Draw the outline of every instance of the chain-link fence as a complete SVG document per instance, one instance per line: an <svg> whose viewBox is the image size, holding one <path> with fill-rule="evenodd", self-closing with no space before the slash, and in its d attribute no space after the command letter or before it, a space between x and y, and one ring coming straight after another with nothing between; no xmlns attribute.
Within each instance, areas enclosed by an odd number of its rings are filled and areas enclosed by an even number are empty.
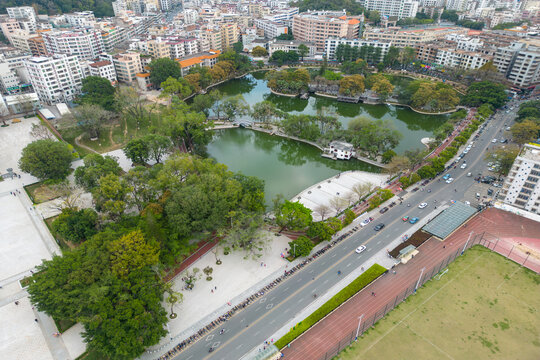
<svg viewBox="0 0 540 360"><path fill-rule="evenodd" d="M442 271L452 262L465 251L474 245L479 244L504 256L538 273L538 264L530 259L530 254L523 255L515 249L517 245L505 241L491 234L485 233L481 233L470 237L468 242L461 248L452 253L436 265L429 269L424 268L421 277L408 285L407 288L386 304L380 307L376 313L367 318L362 318L357 328L351 329L351 332L344 337L322 356L318 360L331 359L348 346L359 336L360 336L399 304L405 300L424 284Z"/></svg>

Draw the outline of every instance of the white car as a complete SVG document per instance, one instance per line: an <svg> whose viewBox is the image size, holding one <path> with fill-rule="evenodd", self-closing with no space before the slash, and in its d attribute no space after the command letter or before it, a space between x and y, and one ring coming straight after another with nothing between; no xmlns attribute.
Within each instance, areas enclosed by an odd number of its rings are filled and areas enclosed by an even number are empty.
<svg viewBox="0 0 540 360"><path fill-rule="evenodd" d="M512 130L511 129L511 127L509 126L505 129L508 131Z"/></svg>
<svg viewBox="0 0 540 360"><path fill-rule="evenodd" d="M464 162L460 167L461 169L465 169L467 166L466 162L465 164Z"/></svg>
<svg viewBox="0 0 540 360"><path fill-rule="evenodd" d="M366 246L362 245L363 246L359 246L355 251L357 254L358 252L358 254L363 252L366 248Z"/></svg>
<svg viewBox="0 0 540 360"><path fill-rule="evenodd" d="M454 180L454 178L450 178L446 180L446 183L449 184L453 182Z"/></svg>
<svg viewBox="0 0 540 360"><path fill-rule="evenodd" d="M428 204L424 202L420 204L419 204L418 208L423 209L428 206Z"/></svg>
<svg viewBox="0 0 540 360"><path fill-rule="evenodd" d="M493 139L492 142L493 143L497 143L497 139Z"/></svg>
<svg viewBox="0 0 540 360"><path fill-rule="evenodd" d="M463 154L467 154L469 151L469 149L465 149L463 152Z"/></svg>
<svg viewBox="0 0 540 360"><path fill-rule="evenodd" d="M360 224L361 227L363 227L369 224L372 221L368 218L366 219L364 219Z"/></svg>

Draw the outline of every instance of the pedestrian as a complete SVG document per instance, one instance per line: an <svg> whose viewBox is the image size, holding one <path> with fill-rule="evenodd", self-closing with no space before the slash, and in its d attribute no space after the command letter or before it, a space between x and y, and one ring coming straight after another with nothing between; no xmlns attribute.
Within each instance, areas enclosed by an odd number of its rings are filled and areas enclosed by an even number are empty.
<svg viewBox="0 0 540 360"><path fill-rule="evenodd" d="M445 247L447 246L443 245L443 249L447 248Z"/></svg>
<svg viewBox="0 0 540 360"><path fill-rule="evenodd" d="M14 301L15 305L19 305L19 301L15 301L15 303Z"/></svg>
<svg viewBox="0 0 540 360"><path fill-rule="evenodd" d="M375 293L373 292L370 294L373 296L375 296Z"/></svg>
<svg viewBox="0 0 540 360"><path fill-rule="evenodd" d="M211 293L214 293L214 291L215 290L211 289Z"/></svg>
<svg viewBox="0 0 540 360"><path fill-rule="evenodd" d="M37 323L38 323L38 319L36 317L34 321Z"/></svg>
<svg viewBox="0 0 540 360"><path fill-rule="evenodd" d="M215 286L215 290L217 290L217 286Z"/></svg>
<svg viewBox="0 0 540 360"><path fill-rule="evenodd" d="M264 263L262 261L260 265L262 267Z"/></svg>
<svg viewBox="0 0 540 360"><path fill-rule="evenodd" d="M397 271L393 270L393 274L396 274L396 272Z"/></svg>
<svg viewBox="0 0 540 360"><path fill-rule="evenodd" d="M264 267L266 267L266 263L265 262Z"/></svg>

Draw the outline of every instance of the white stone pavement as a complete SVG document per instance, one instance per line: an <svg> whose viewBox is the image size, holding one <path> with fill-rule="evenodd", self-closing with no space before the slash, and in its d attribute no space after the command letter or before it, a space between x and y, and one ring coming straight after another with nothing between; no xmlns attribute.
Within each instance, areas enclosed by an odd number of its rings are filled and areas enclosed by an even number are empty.
<svg viewBox="0 0 540 360"><path fill-rule="evenodd" d="M336 215L336 211L332 207L331 203L332 199L339 198L344 199L345 205L347 205L346 197L352 195L354 201L358 201L357 197L352 190L355 185L359 185L371 183L375 187L384 187L384 183L388 180L389 176L385 175L370 173L362 171L347 171L317 183L304 190L299 194L293 197L291 201L298 201L313 211L313 217L315 221L320 221L321 217L316 210L319 206L323 205L329 207L329 212L325 217L331 217Z"/></svg>

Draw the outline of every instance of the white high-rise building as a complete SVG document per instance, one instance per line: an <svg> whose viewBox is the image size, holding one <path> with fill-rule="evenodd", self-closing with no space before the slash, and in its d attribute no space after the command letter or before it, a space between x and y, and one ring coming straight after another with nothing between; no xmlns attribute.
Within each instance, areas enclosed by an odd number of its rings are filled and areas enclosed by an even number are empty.
<svg viewBox="0 0 540 360"><path fill-rule="evenodd" d="M64 17L67 23L74 27L81 27L92 26L96 21L93 11L85 11L83 12L79 12L64 14Z"/></svg>
<svg viewBox="0 0 540 360"><path fill-rule="evenodd" d="M29 31L36 31L37 27L37 16L35 11L33 7L27 6L20 7L12 7L6 8L9 17L15 19L19 20L27 24L25 27L27 27ZM29 21L25 21L26 18Z"/></svg>
<svg viewBox="0 0 540 360"><path fill-rule="evenodd" d="M184 23L187 24L192 24L196 23L199 19L199 15L197 10L193 9L186 9L183 11L184 19Z"/></svg>
<svg viewBox="0 0 540 360"><path fill-rule="evenodd" d="M40 100L50 105L58 103L72 101L81 88L83 75L78 57L74 55L54 55L51 57L32 57L25 61L25 65L31 83Z"/></svg>
<svg viewBox="0 0 540 360"><path fill-rule="evenodd" d="M466 9L467 1L468 0L447 0L446 3L446 9L450 10L463 11Z"/></svg>
<svg viewBox="0 0 540 360"><path fill-rule="evenodd" d="M516 159L506 179L500 194L498 198L502 198L505 203L540 215L540 145L536 144L525 144Z"/></svg>
<svg viewBox="0 0 540 360"><path fill-rule="evenodd" d="M96 58L101 53L105 50L104 45L100 31L93 29L78 29L80 30L66 31L51 31L42 33L42 37L46 48L49 54L62 54L77 55L82 60L87 60Z"/></svg>
<svg viewBox="0 0 540 360"><path fill-rule="evenodd" d="M360 4L370 11L378 11L383 16L395 16L399 19L404 18L415 17L419 6L419 2L414 0L359 0Z"/></svg>

